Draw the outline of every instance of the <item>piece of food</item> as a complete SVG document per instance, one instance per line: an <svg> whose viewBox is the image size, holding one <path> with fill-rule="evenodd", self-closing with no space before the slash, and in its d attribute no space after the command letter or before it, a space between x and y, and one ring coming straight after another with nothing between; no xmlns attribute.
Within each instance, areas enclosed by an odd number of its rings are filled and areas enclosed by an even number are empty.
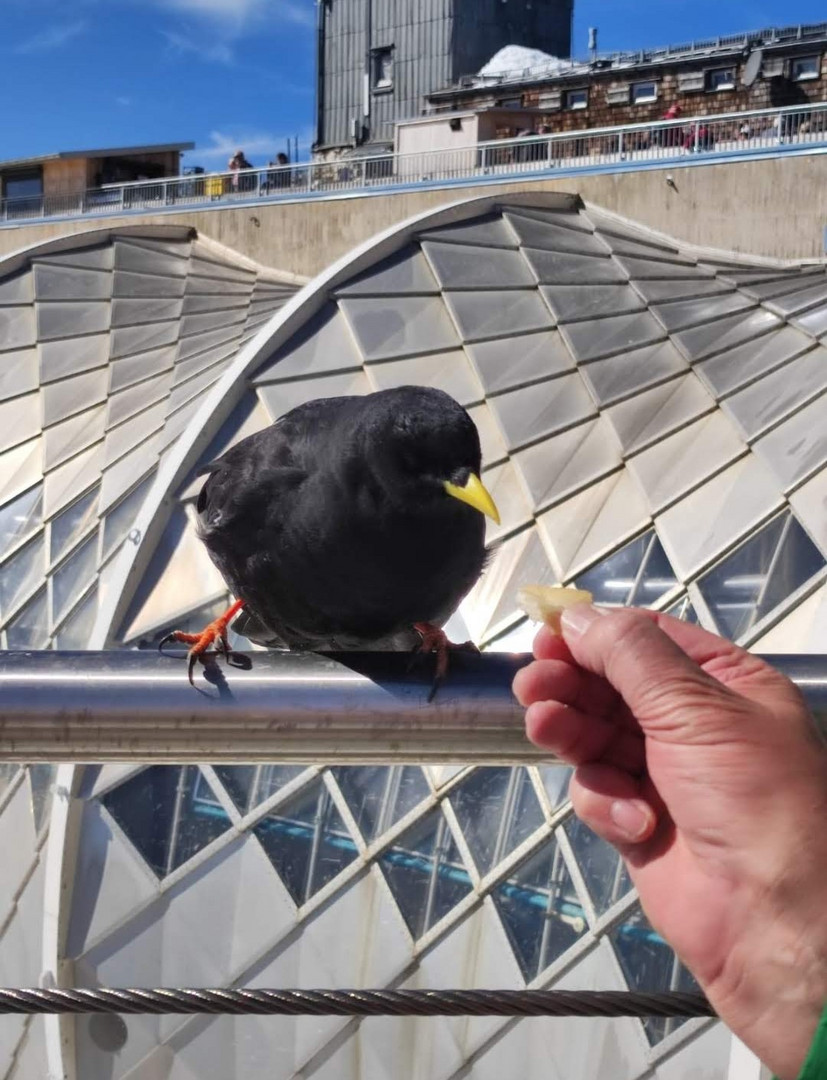
<svg viewBox="0 0 827 1080"><path fill-rule="evenodd" d="M557 634L561 632L561 616L563 611L578 604L592 603L592 594L585 590L558 586L528 585L517 589L517 603L530 619L537 622L543 622Z"/></svg>

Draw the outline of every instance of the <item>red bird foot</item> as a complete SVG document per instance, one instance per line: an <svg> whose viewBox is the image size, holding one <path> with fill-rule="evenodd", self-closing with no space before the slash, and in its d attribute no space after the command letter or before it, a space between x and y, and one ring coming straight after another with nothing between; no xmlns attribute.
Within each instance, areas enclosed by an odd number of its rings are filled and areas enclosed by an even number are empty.
<svg viewBox="0 0 827 1080"><path fill-rule="evenodd" d="M159 643L159 651L163 650L164 645L171 641L183 642L191 645L188 654L188 676L190 684L194 686L193 673L196 661L214 646L218 652L222 652L227 656L231 655L226 631L230 622L245 606L243 600L237 600L229 609L211 623L199 634L192 634L174 630Z"/></svg>
<svg viewBox="0 0 827 1080"><path fill-rule="evenodd" d="M421 653L436 653L436 671L431 690L428 697L428 703L432 702L448 671L450 652L458 650L480 652L474 642L452 643L441 628L429 623L414 623L414 629L422 636L422 641L417 651Z"/></svg>

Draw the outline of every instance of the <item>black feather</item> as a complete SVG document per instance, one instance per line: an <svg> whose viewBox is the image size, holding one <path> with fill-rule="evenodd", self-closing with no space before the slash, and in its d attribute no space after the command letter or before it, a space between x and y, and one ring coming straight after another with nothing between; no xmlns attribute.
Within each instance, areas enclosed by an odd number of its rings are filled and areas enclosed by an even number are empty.
<svg viewBox="0 0 827 1080"><path fill-rule="evenodd" d="M268 428L245 439L213 463L197 504L201 537L233 593L246 602L246 622L241 631L255 640L298 648L384 648L411 645L414 622L444 623L476 581L485 563L484 515L445 493L444 480L463 483L470 472L480 474L480 437L466 411L442 391L419 387L404 387L363 396L320 399L296 408Z"/></svg>

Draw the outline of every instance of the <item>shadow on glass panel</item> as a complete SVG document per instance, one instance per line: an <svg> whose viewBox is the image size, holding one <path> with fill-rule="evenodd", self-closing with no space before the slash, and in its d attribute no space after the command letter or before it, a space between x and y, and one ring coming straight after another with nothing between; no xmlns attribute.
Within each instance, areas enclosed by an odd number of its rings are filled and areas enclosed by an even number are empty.
<svg viewBox="0 0 827 1080"><path fill-rule="evenodd" d="M650 606L679 584L678 580L655 532L651 529L581 575L576 580L576 587L592 592L595 603L613 606Z"/></svg>
<svg viewBox="0 0 827 1080"><path fill-rule="evenodd" d="M13 780L21 766L9 763L0 763L0 796L2 796Z"/></svg>
<svg viewBox="0 0 827 1080"><path fill-rule="evenodd" d="M21 549L4 564L0 576L0 616L5 617L19 605L34 588L42 581L44 574L44 541L41 535Z"/></svg>
<svg viewBox="0 0 827 1080"><path fill-rule="evenodd" d="M319 779L284 805L266 816L254 826L253 831L297 906L302 905L357 858L357 849L323 781Z"/></svg>
<svg viewBox="0 0 827 1080"><path fill-rule="evenodd" d="M403 817L430 794L430 788L420 768L416 766L341 766L330 769L337 782L357 823L359 829L366 842L370 843Z"/></svg>
<svg viewBox="0 0 827 1080"><path fill-rule="evenodd" d="M510 877L493 891L492 896L526 981L530 982L574 944L587 931L587 922L583 908L556 840L552 838L513 872Z"/></svg>
<svg viewBox="0 0 827 1080"><path fill-rule="evenodd" d="M40 832L48 817L51 809L54 784L54 780L57 772L57 767L49 764L28 765L27 769L30 787L32 809L36 834Z"/></svg>
<svg viewBox="0 0 827 1080"><path fill-rule="evenodd" d="M786 512L770 522L746 541L733 553L698 580L698 585L721 633L734 640L743 636L759 621L825 566L824 557L792 514Z"/></svg>
<svg viewBox="0 0 827 1080"><path fill-rule="evenodd" d="M106 559L123 541L129 534L134 521L155 478L154 470L114 507L107 512L104 523L102 558Z"/></svg>
<svg viewBox="0 0 827 1080"><path fill-rule="evenodd" d="M231 827L230 819L197 766L170 766L160 765L147 768L104 795L101 801L146 861L160 877L165 877Z"/></svg>
<svg viewBox="0 0 827 1080"><path fill-rule="evenodd" d="M667 943L654 931L639 905L635 905L609 935L630 989L642 992L678 992L700 993L700 988L692 975L682 964ZM642 1021L649 1042L654 1046L686 1021L686 1017L649 1017Z"/></svg>
<svg viewBox="0 0 827 1080"><path fill-rule="evenodd" d="M50 531L50 562L53 563L71 548L77 539L88 531L96 520L99 491L99 486L97 486L51 520Z"/></svg>
<svg viewBox="0 0 827 1080"><path fill-rule="evenodd" d="M24 608L10 621L6 628L7 647L11 650L18 649L41 649L46 647L48 640L48 627L47 594L45 589L26 604Z"/></svg>
<svg viewBox="0 0 827 1080"><path fill-rule="evenodd" d="M471 881L444 816L437 807L401 836L395 844L382 854L379 861L387 881L413 938L417 939L442 918L471 891Z"/></svg>
<svg viewBox="0 0 827 1080"><path fill-rule="evenodd" d="M633 887L624 863L614 848L599 837L576 817L572 816L566 822L564 827L590 894L596 914L601 915Z"/></svg>
<svg viewBox="0 0 827 1080"><path fill-rule="evenodd" d="M485 874L512 852L518 845L544 823L545 818L525 767L483 767L476 769L451 792L450 800L477 867L481 874Z"/></svg>
<svg viewBox="0 0 827 1080"><path fill-rule="evenodd" d="M268 765L216 765L214 771L241 814L246 814L273 795L296 777L305 771L305 767L282 764Z"/></svg>

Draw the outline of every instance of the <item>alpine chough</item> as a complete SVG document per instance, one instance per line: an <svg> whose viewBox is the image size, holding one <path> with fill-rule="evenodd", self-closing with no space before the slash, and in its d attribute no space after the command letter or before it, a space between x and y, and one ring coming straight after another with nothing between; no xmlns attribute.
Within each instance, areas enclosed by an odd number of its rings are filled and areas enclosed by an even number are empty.
<svg viewBox="0 0 827 1080"><path fill-rule="evenodd" d="M206 468L209 474L197 500L199 534L237 602L200 635L169 635L190 643L190 680L196 657L218 641L227 651L226 626L242 610L236 629L258 644L303 650L406 649L421 641L424 648L437 650L439 678L447 661L447 639L440 629L477 580L485 564L484 514L500 521L493 500L479 479L481 456L479 435L468 413L446 393L432 388L406 386L365 395L318 399L295 408L262 431L245 438Z"/></svg>

